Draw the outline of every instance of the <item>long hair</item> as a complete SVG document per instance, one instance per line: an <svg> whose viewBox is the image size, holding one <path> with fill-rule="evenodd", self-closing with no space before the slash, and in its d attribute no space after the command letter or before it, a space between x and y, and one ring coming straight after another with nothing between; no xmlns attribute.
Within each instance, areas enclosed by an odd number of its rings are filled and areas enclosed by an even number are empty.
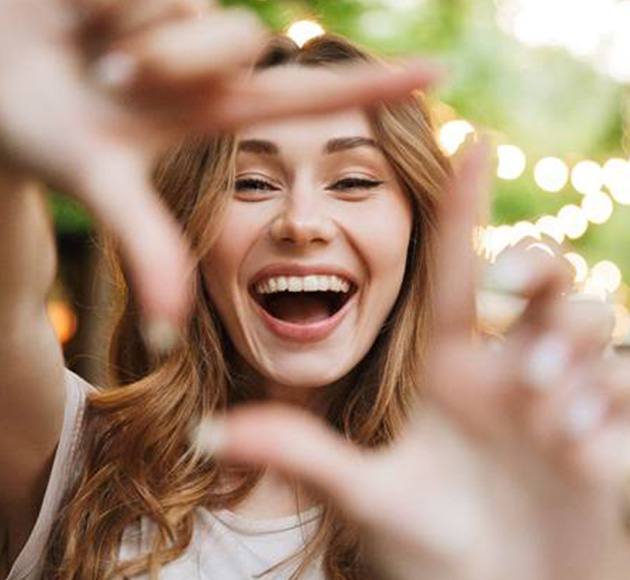
<svg viewBox="0 0 630 580"><path fill-rule="evenodd" d="M67 580L101 579L146 573L157 579L161 566L181 556L192 540L196 509L203 507L212 510L233 507L253 489L261 473L248 469L227 467L196 455L187 442L188 429L202 416L261 396L237 375L232 365L236 355L198 272L192 313L181 346L164 360L152 360L140 339L138 309L129 293L121 268L115 268L113 279L118 292L119 313L109 352L114 385L89 395L77 475L68 492L47 552L48 577ZM411 405L420 391L424 354L429 330L432 259L435 234L436 207L452 169L437 145L427 110L419 94L395 105L381 105L367 111L373 132L411 202L413 210L413 226L404 278L398 298L372 347L353 372L347 386L337 392L326 416L330 425L360 446L373 447L388 444L401 430ZM181 224L197 255L204 256L215 240L234 179L235 139L229 135L190 141L167 153L155 173L156 186ZM342 519L331 505L325 505L319 529L300 554L296 578L316 556L323 558L325 574L331 579L356 580L366 577L359 543L353 527ZM287 38L275 38L257 64L258 70L290 64L310 67L335 66L346 62L375 60L343 38L327 35L315 39L300 48ZM137 526L144 515L156 524L151 551L130 562L118 562L118 551L125 528Z"/></svg>

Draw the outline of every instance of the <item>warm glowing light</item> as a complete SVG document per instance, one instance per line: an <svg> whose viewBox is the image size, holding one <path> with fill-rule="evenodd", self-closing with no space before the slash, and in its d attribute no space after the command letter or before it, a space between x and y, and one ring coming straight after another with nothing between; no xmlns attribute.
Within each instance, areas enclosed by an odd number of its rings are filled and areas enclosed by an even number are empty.
<svg viewBox="0 0 630 580"><path fill-rule="evenodd" d="M300 47L310 40L325 33L325 31L321 25L313 21L307 20L301 20L293 23L288 29L286 34Z"/></svg>
<svg viewBox="0 0 630 580"><path fill-rule="evenodd" d="M621 304L616 304L613 306L615 319L615 325L613 333L613 340L618 344L624 341L630 332L630 314L627 308Z"/></svg>
<svg viewBox="0 0 630 580"><path fill-rule="evenodd" d="M605 288L608 292L613 293L619 288L622 280L622 275L618 266L613 261L605 260L594 265L591 270L591 277L593 281Z"/></svg>
<svg viewBox="0 0 630 580"><path fill-rule="evenodd" d="M601 300L603 302L607 302L609 293L608 291L604 286L601 279L596 277L590 276L584 281L582 288L582 294Z"/></svg>
<svg viewBox="0 0 630 580"><path fill-rule="evenodd" d="M572 239L576 239L582 236L588 228L588 221L583 211L576 205L571 204L563 207L559 212L557 216L561 226L566 236Z"/></svg>
<svg viewBox="0 0 630 580"><path fill-rule="evenodd" d="M526 157L524 153L519 147L512 145L501 145L497 148L498 162L497 176L502 179L509 180L514 180L521 176L526 167Z"/></svg>
<svg viewBox="0 0 630 580"><path fill-rule="evenodd" d="M604 182L613 197L619 204L630 205L630 162L624 160L619 158L614 158L607 161L603 168L603 176Z"/></svg>
<svg viewBox="0 0 630 580"><path fill-rule="evenodd" d="M576 191L585 194L599 191L603 184L603 174L602 167L596 162L589 160L584 160L575 165L571 172L571 182Z"/></svg>
<svg viewBox="0 0 630 580"><path fill-rule="evenodd" d="M573 252L569 252L564 254L564 256L574 269L575 273L574 281L577 283L583 282L587 277L589 269L586 260L580 255Z"/></svg>
<svg viewBox="0 0 630 580"><path fill-rule="evenodd" d="M614 207L613 203L609 196L600 191L598 192L589 193L582 199L581 207L587 219L591 222L597 224L602 224L609 220L613 213Z"/></svg>
<svg viewBox="0 0 630 580"><path fill-rule="evenodd" d="M486 243L487 249L490 259L494 260L497 256L511 244L512 236L512 228L507 225L501 225L501 226L489 228L486 233Z"/></svg>
<svg viewBox="0 0 630 580"><path fill-rule="evenodd" d="M560 159L553 157L548 157L540 160L536 165L534 171L535 180L539 187L544 190L550 192L558 192L564 188L568 181L569 175L569 170L567 165Z"/></svg>
<svg viewBox="0 0 630 580"><path fill-rule="evenodd" d="M540 233L548 236L555 240L559 245L565 240L565 233L558 219L553 216L546 215L538 219L535 224Z"/></svg>
<svg viewBox="0 0 630 580"><path fill-rule="evenodd" d="M446 123L440 128L439 135L439 141L445 152L449 155L453 155L465 141L467 137L475 131L474 127L468 122L464 120L454 120Z"/></svg>
<svg viewBox="0 0 630 580"><path fill-rule="evenodd" d="M67 303L56 300L52 300L47 305L47 310L49 318L59 341L64 344L72 338L76 332L77 328L77 318L74 312Z"/></svg>
<svg viewBox="0 0 630 580"><path fill-rule="evenodd" d="M511 227L511 245L515 245L524 240L529 238L537 240L540 240L540 233L533 223L526 221L519 221Z"/></svg>

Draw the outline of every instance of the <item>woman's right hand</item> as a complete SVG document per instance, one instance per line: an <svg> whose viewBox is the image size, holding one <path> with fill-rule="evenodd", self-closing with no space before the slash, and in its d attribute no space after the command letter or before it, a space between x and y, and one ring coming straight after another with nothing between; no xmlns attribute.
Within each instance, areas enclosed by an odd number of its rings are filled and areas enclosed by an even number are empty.
<svg viewBox="0 0 630 580"><path fill-rule="evenodd" d="M601 356L611 329L609 313L600 303L568 303L561 297L570 285L569 269L541 251L518 254L495 270L495 285L529 298L527 308L499 348L474 338L474 261L471 241L486 164L480 148L470 153L442 205L434 297L435 322L426 364L425 390L405 429L393 443L376 451L358 448L310 413L279 405L264 404L239 407L220 420L203 423L197 434L199 447L226 460L272 468L304 483L329 498L358 527L369 562L388 580L615 580L628 577L630 551L620 512L629 461L626 443L630 440L628 364Z"/></svg>
<svg viewBox="0 0 630 580"><path fill-rule="evenodd" d="M426 87L436 79L435 69L419 64L397 72L380 68L354 67L352 74L304 81L298 71L288 70L271 82L245 74L264 44L266 33L250 13L239 10L226 11L201 0L0 0L0 173L4 182L34 176L82 201L114 234L120 243L138 299L149 322L171 329L181 323L188 309L187 284L194 264L178 227L156 196L149 177L157 155L189 134L237 128L241 125L279 116L319 112L405 96L411 89Z"/></svg>

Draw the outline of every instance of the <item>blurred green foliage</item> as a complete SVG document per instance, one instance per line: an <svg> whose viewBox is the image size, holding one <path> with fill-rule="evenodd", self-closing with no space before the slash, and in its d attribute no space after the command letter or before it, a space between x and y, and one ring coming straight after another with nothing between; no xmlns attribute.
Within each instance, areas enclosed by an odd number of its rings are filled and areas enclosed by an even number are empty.
<svg viewBox="0 0 630 580"><path fill-rule="evenodd" d="M497 181L493 187L493 223L511 223L523 219L533 220L546 213L555 212L565 204L579 202L580 196L569 187L557 194L544 193L533 181L533 160L553 154L573 163L587 157L602 162L613 156L628 157L628 141L624 118L630 108L629 91L559 49L531 49L524 47L501 31L495 20L495 2L487 0L222 0L225 6L244 6L253 10L275 31L284 31L294 20L315 19L329 31L344 35L379 54L387 56L427 55L446 62L452 72L449 82L439 91L439 99L451 108L455 115L487 129L497 141L519 145L528 155L528 168L522 177L513 182ZM630 242L630 209L617 206L613 218L604 226L591 226L586 235L573 244L588 260L613 259L623 268L626 279L630 279L630 253L623 252ZM83 211L56 201L54 205L59 229L85 228L88 222Z"/></svg>

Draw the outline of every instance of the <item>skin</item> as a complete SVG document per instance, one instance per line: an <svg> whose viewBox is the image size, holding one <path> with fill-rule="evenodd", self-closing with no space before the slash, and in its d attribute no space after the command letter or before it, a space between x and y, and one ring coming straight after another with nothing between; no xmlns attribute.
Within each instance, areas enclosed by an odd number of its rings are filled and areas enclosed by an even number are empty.
<svg viewBox="0 0 630 580"><path fill-rule="evenodd" d="M203 261L203 270L208 290L235 347L274 400L308 400L314 389L328 385L349 374L371 347L394 303L401 287L412 225L411 206L394 172L375 142L365 115L358 110L319 118L306 118L256 126L241 133L236 172L236 186L217 242ZM325 265L327 269L339 268L350 275L358 287L350 309L338 327L327 338L306 344L274 334L262 321L250 293L250 282L261 268L278 263L304 266ZM348 178L365 180L357 185L348 184ZM259 180L254 188L246 180ZM331 144L338 147L330 153Z"/></svg>

